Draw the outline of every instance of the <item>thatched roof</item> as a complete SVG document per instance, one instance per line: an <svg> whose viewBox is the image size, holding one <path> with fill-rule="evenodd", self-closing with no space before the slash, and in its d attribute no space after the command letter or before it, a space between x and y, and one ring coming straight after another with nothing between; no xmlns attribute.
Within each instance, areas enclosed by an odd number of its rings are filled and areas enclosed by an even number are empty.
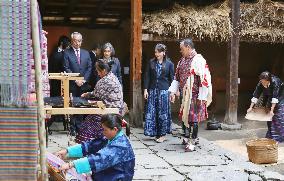
<svg viewBox="0 0 284 181"><path fill-rule="evenodd" d="M172 9L163 10L158 12L147 13L143 14L143 24L142 28L144 33L146 33L179 39L186 37L191 37L195 39L216 41L223 42L228 40L232 31L229 16L230 8L227 0L220 3L204 7L198 7L193 5L183 6L175 4ZM255 3L241 3L241 33L240 31L241 41L256 42L261 42L284 43L284 3L276 2L269 0L260 0Z"/></svg>

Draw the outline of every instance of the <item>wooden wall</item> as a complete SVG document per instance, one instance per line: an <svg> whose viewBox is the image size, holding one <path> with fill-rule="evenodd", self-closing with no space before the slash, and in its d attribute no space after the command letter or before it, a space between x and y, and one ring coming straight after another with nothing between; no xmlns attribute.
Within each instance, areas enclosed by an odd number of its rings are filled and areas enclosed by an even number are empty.
<svg viewBox="0 0 284 181"><path fill-rule="evenodd" d="M239 111L245 111L250 102L249 102L255 86L258 81L258 76L261 71L268 70L273 72L284 80L284 68L283 64L284 60L284 45L279 44L259 43L244 43L242 42L240 46L239 75L240 79L239 90ZM70 36L72 32L77 31L83 33L83 48L90 50L94 43L103 43L108 41L112 43L116 50L116 56L121 60L122 68L130 66L130 23L125 21L122 27L123 28L114 30L110 29L99 29L95 30L91 29L70 27L43 27L48 33L48 54L56 46L59 36L64 35ZM227 46L225 43L205 42L196 42L195 44L197 52L202 54L206 59L210 67L213 78L213 86L216 88L217 94L215 95L217 112L224 113L225 105L225 89L227 54ZM143 41L142 62L142 74L146 63L146 62L154 56L154 48L157 42L149 41ZM166 44L168 49L168 55L176 65L180 58L179 47L179 42L168 41L162 43ZM130 79L129 75L123 75L124 99L128 104L130 100ZM177 103L173 107L175 111L179 108Z"/></svg>
<svg viewBox="0 0 284 181"><path fill-rule="evenodd" d="M246 110L247 106L249 106L251 96L254 89L258 81L258 76L262 71L267 70L274 72L276 75L280 76L283 81L284 79L284 73L283 75L284 67L283 65L284 61L284 45L279 44L259 43L244 43L242 42L240 46L239 75L240 80L239 89L239 109L241 112ZM195 45L197 52L202 54L208 62L213 79L213 85L217 92L217 95L215 95L216 102L217 112L224 112L225 106L225 89L227 61L227 46L225 43L205 42L196 42ZM168 49L168 55L176 65L180 58L179 47L179 42L166 41L168 42L161 42L166 44ZM147 61L154 56L154 48L157 42L153 42L143 41L143 65ZM178 105L174 105L174 108L177 109Z"/></svg>
<svg viewBox="0 0 284 181"><path fill-rule="evenodd" d="M100 43L102 44L106 42L110 42L115 47L116 57L118 57L121 63L122 71L122 75L123 73L123 67L130 67L130 31L126 28L130 27L129 22L124 22L121 29L92 29L72 27L45 26L44 25L43 29L48 32L47 38L48 42L48 55L50 55L53 49L57 46L58 38L62 35L70 36L72 32L80 32L83 36L83 41L82 48L87 50L91 50L92 46L96 43ZM123 75L123 81L124 98L127 103L129 103L130 99L129 95L130 89L129 90L130 84L130 78L128 73L127 75Z"/></svg>

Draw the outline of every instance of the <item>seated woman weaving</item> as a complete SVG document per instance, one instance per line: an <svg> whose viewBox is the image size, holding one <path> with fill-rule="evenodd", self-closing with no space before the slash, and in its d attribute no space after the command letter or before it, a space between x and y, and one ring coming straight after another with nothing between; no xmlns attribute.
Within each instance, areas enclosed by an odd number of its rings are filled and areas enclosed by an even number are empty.
<svg viewBox="0 0 284 181"><path fill-rule="evenodd" d="M67 148L60 151L55 154L59 157L62 158L66 156L71 157L84 157L62 165L61 164L60 170L67 170L74 167L79 174L84 173L88 173L92 170L92 179L95 181L116 181L120 180L127 181L131 181L133 177L134 173L135 159L134 153L130 143L128 139L121 130L121 126L122 118L118 115L108 114L110 115L103 115L101 119L103 129L104 137L103 139L96 139L73 146Z"/></svg>
<svg viewBox="0 0 284 181"><path fill-rule="evenodd" d="M96 64L96 69L100 78L101 78L97 83L93 92L88 92L81 95L81 97L91 98L102 101L107 106L105 107L118 108L119 110L122 114L124 104L123 100L123 96L122 87L117 77L112 73L109 65L99 60ZM92 139L102 138L103 136L101 122L101 115L88 115L82 123L81 125L75 141L78 143Z"/></svg>

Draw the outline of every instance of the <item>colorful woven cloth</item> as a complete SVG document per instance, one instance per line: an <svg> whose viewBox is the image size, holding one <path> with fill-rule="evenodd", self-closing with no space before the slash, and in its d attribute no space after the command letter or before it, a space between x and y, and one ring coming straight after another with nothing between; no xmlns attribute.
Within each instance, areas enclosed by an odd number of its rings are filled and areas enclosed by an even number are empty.
<svg viewBox="0 0 284 181"><path fill-rule="evenodd" d="M77 170L73 168L66 171L65 176L66 181L76 180L83 181L90 181L92 180L90 176L91 175L79 174L75 171ZM59 167L62 165L66 163L61 159L50 153L47 153L47 162L49 166L56 170L59 170ZM52 179L52 176L51 177Z"/></svg>
<svg viewBox="0 0 284 181"><path fill-rule="evenodd" d="M22 106L27 104L28 82L29 77L30 73L30 67L29 63L31 48L31 37L30 14L30 1L0 1L0 61L0 106Z"/></svg>
<svg viewBox="0 0 284 181"><path fill-rule="evenodd" d="M38 148L39 144L38 139L37 116L37 112L36 108L6 108L0 107L0 180L29 180L27 181L37 180L37 176Z"/></svg>
<svg viewBox="0 0 284 181"><path fill-rule="evenodd" d="M34 62L32 52L31 29L31 21L30 16L31 12L30 5L30 0L21 0L17 1L5 0L0 0L0 107L0 180L26 180L30 181L37 180L38 156L39 147L38 134L38 130L37 111L36 107L32 107L35 95L31 93L35 93L34 84L35 80L34 73ZM40 33L42 60L43 69L47 70L46 43L47 43L45 35ZM49 95L49 85L44 84L44 95ZM43 72L43 83L48 82L46 79L47 75L47 71ZM37 31L41 32L41 23L39 21L40 29Z"/></svg>
<svg viewBox="0 0 284 181"><path fill-rule="evenodd" d="M50 89L48 75L48 66L47 47L47 42L46 33L48 32L42 31L41 32L40 44L41 48L41 66L42 70L41 79L42 83L43 97L50 97ZM31 71L29 75L30 75L29 83L29 89L28 87L29 93L34 93L36 92L35 85L35 70L34 59L32 55L33 54L32 51L33 51L31 48L30 66Z"/></svg>

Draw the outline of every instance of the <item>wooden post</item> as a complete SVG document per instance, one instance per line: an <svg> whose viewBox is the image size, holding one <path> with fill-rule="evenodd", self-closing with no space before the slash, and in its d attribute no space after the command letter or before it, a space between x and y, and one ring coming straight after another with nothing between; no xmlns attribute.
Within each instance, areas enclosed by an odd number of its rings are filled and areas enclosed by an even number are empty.
<svg viewBox="0 0 284 181"><path fill-rule="evenodd" d="M131 101L130 120L133 125L137 127L142 127L143 117L143 106L142 102L143 100L142 96L141 81L142 53L142 0L131 0L131 48L130 53L131 51L130 57L131 55L130 73L131 97Z"/></svg>
<svg viewBox="0 0 284 181"><path fill-rule="evenodd" d="M45 122L44 103L43 101L41 75L42 75L41 68L41 60L40 39L40 35L38 23L39 22L38 17L38 10L37 1L35 0L31 0L31 5L32 27L32 41L35 64L35 77L37 102L38 116L38 130L40 146L40 160L41 176L40 180L43 181L47 181L48 179L47 167L46 162L46 139Z"/></svg>
<svg viewBox="0 0 284 181"><path fill-rule="evenodd" d="M238 97L238 73L239 51L239 36L240 26L239 28L240 22L240 0L231 0L232 29L230 42L229 40L228 45L228 66L227 71L226 92L226 113L224 121L225 124L230 125L238 125L237 119Z"/></svg>

